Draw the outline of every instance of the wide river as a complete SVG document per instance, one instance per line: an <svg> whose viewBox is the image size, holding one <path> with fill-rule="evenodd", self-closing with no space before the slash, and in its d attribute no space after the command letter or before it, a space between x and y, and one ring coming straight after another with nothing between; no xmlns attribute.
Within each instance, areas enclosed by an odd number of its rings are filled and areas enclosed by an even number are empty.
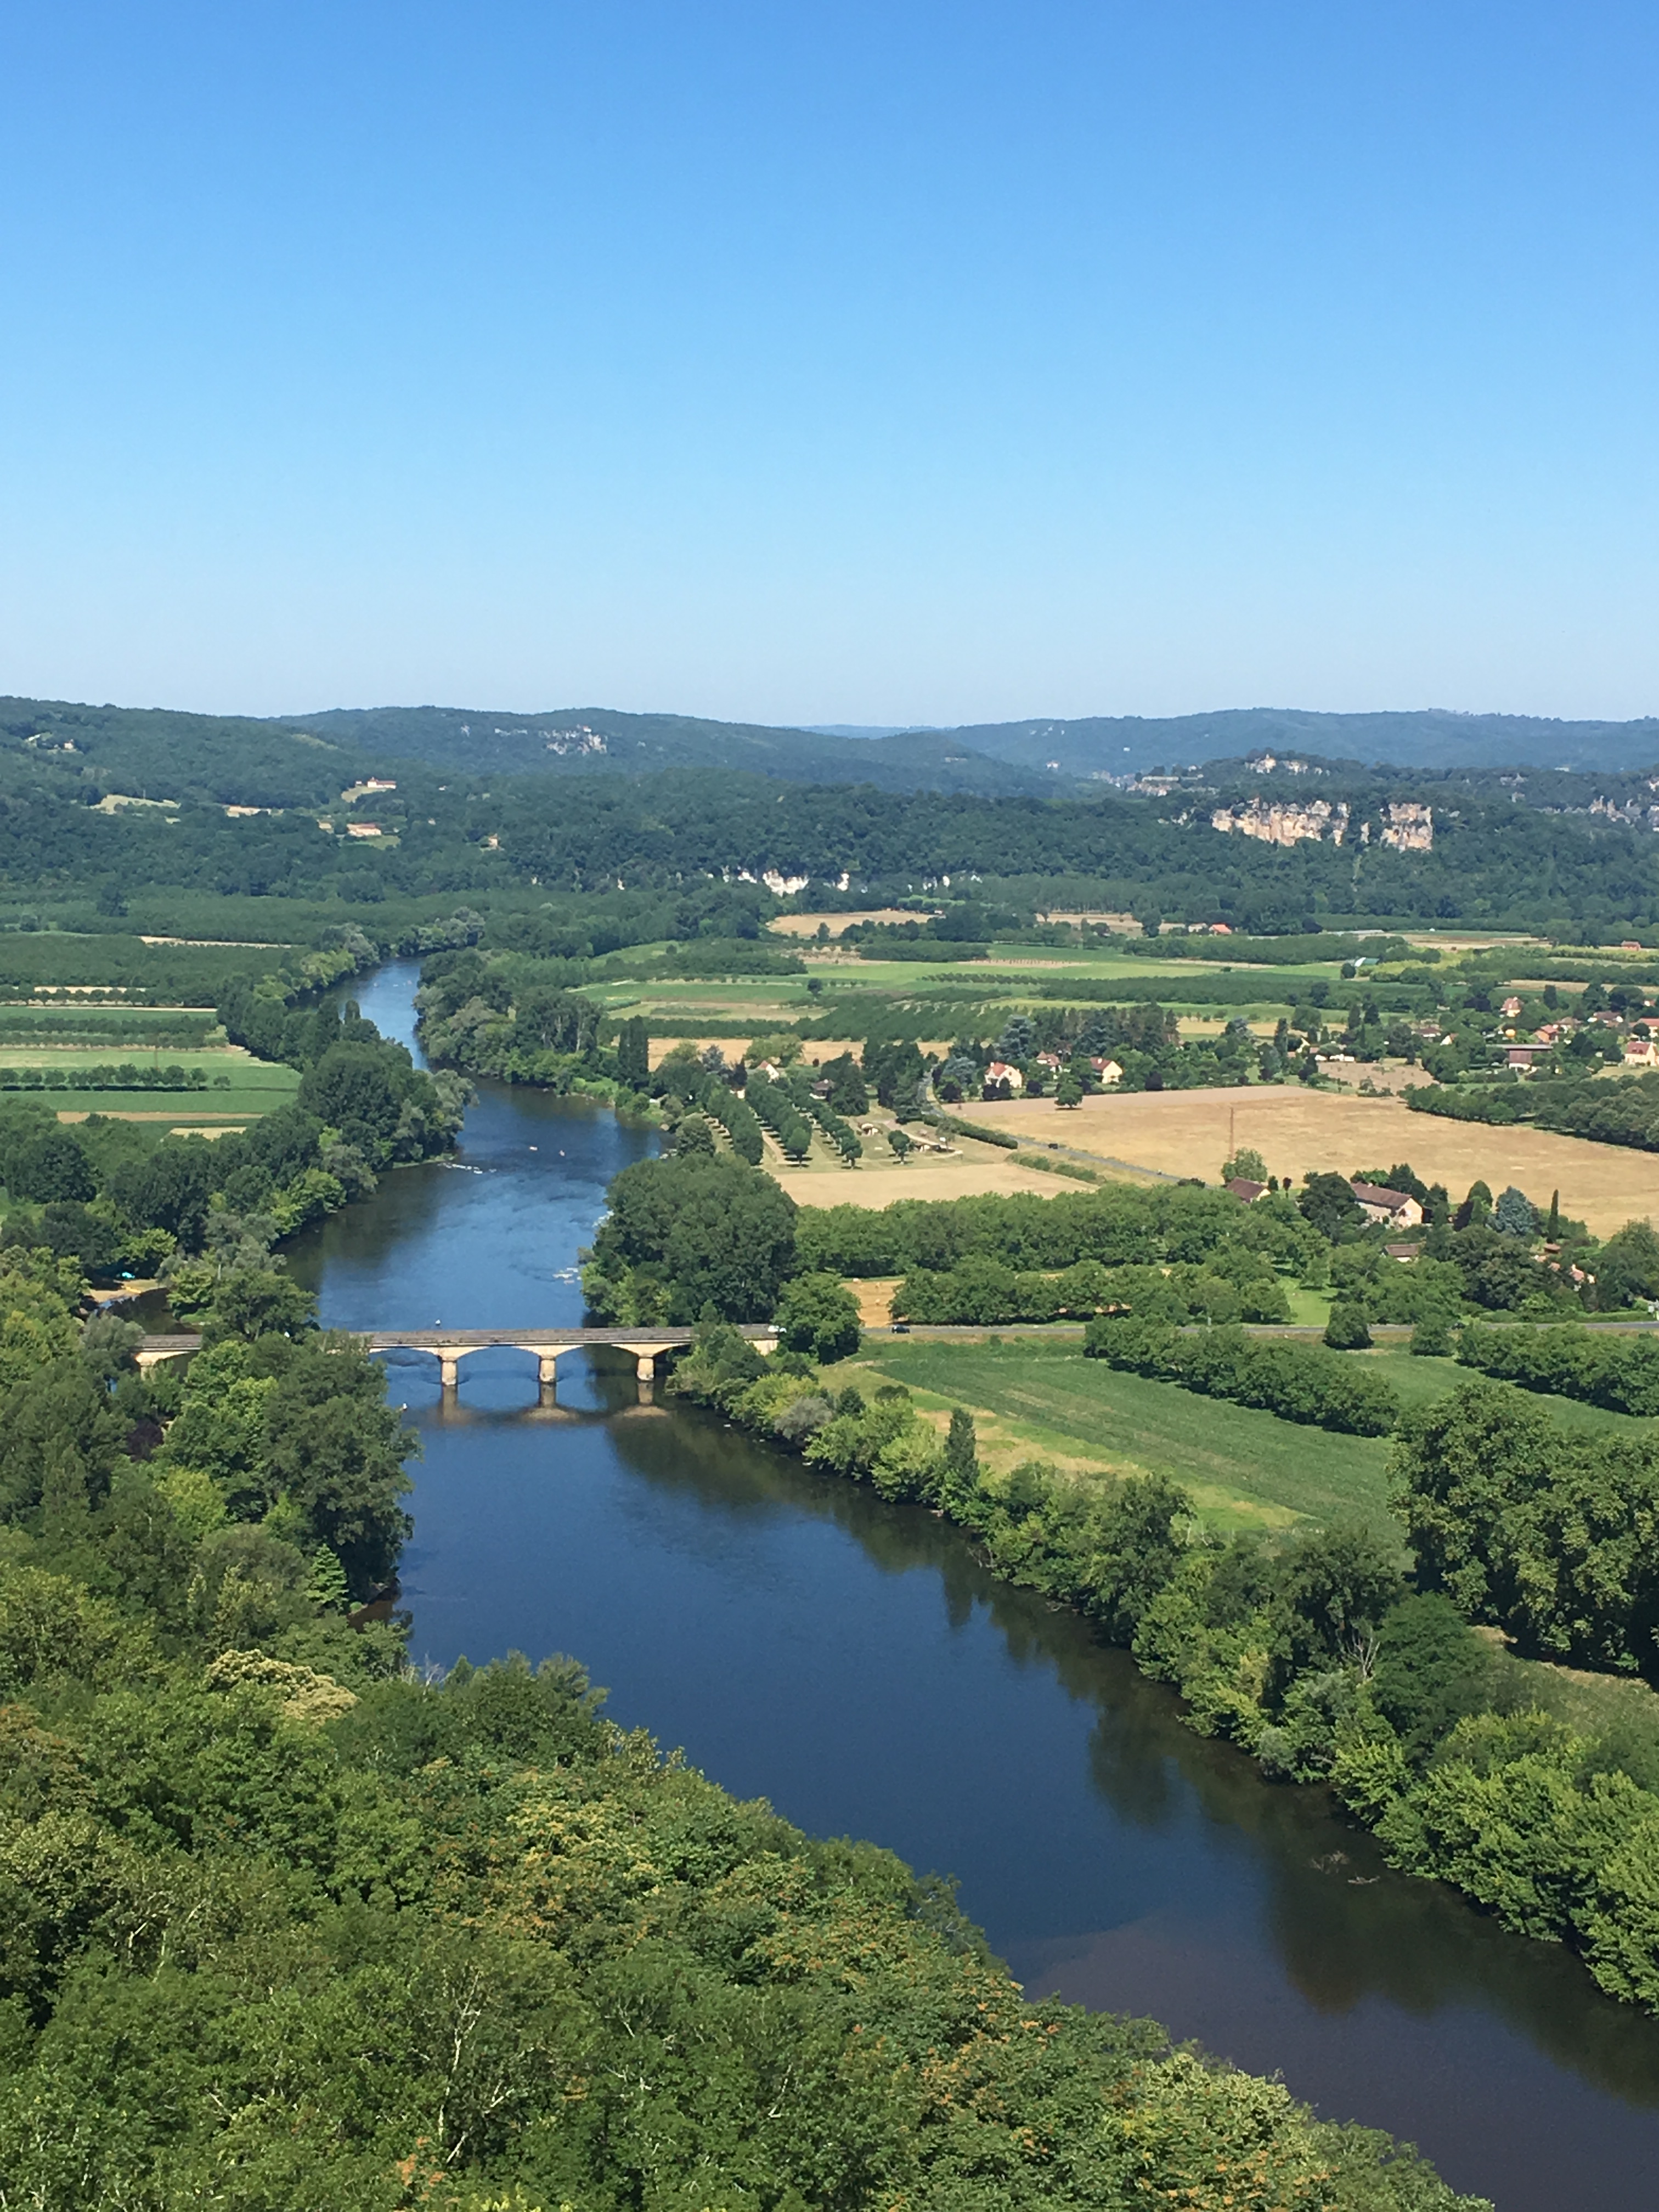
<svg viewBox="0 0 1659 2212"><path fill-rule="evenodd" d="M996 1582L933 1516L809 1472L698 1412L638 1405L632 1360L603 1353L562 1360L556 1407L539 1407L533 1363L509 1351L467 1360L457 1401L445 1408L430 1360L398 1356L391 1379L422 1439L403 1580L417 1661L570 1652L610 1691L610 1716L651 1731L738 1796L763 1796L806 1830L874 1838L921 1869L957 1876L963 1904L1029 1990L1152 2016L1256 2072L1276 2072L1328 2117L1358 2119L1418 2142L1455 2187L1491 2196L1503 2212L1650 2212L1659 2201L1659 2024L1605 2001L1567 1954L1507 1936L1439 1887L1394 1876L1319 1790L1266 1786L1243 1757L1182 1727L1175 1701L1066 1613ZM374 1199L301 1240L291 1262L335 1327L571 1327L581 1320L576 1253L591 1237L609 1178L655 1141L605 1110L490 1085L468 1116L459 1161L391 1174ZM363 1012L412 1046L413 963L394 964L361 988Z"/></svg>

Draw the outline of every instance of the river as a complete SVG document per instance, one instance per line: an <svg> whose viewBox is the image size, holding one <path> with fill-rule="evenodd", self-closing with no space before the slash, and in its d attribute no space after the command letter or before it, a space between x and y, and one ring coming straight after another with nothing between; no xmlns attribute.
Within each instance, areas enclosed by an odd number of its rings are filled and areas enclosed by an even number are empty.
<svg viewBox="0 0 1659 2212"><path fill-rule="evenodd" d="M1659 2024L1604 2000L1565 1952L1507 1936L1442 1887L1395 1876L1319 1790L1266 1786L1242 1755L1183 1729L1173 1698L1066 1613L988 1576L961 1539L927 1514L810 1472L698 1412L637 1403L632 1360L604 1353L561 1360L556 1407L539 1406L532 1361L507 1351L468 1360L457 1401L445 1407L430 1360L398 1356L391 1381L422 1439L403 1579L417 1661L569 1651L609 1690L611 1717L645 1727L738 1796L763 1796L810 1832L865 1836L960 1882L961 1901L1032 1995L1052 1990L1092 2006L1146 2013L1255 2072L1276 2072L1329 2118L1356 2118L1418 2142L1455 2187L1491 2196L1503 2212L1650 2212L1659 2189ZM488 1085L466 1121L459 1161L392 1173L373 1199L297 1241L291 1263L331 1325L356 1328L576 1326L581 1315L575 1255L592 1233L609 1178L655 1141L602 1109ZM411 1045L414 963L397 963L359 988L364 1012Z"/></svg>

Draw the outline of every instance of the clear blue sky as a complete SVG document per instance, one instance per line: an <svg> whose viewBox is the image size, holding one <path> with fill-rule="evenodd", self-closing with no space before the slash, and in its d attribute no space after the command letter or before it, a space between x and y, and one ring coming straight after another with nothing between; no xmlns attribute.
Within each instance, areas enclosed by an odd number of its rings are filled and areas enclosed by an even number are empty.
<svg viewBox="0 0 1659 2212"><path fill-rule="evenodd" d="M1649 5L1333 0L167 0L153 6L16 0L0 13L0 690L273 713L344 703L611 704L785 721L939 721L1273 703L1631 714L1658 710L1659 11Z"/></svg>

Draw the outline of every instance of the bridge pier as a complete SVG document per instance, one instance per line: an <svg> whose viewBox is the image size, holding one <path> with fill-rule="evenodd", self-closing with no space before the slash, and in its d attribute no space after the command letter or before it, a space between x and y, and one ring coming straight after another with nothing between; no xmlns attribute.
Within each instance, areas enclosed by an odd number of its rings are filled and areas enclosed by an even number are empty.
<svg viewBox="0 0 1659 2212"><path fill-rule="evenodd" d="M465 1354L465 1349L442 1346L415 1345L409 1348L422 1351L436 1360L439 1367L441 1387L447 1397L458 1390L459 1362Z"/></svg>
<svg viewBox="0 0 1659 2212"><path fill-rule="evenodd" d="M557 1363L562 1352L574 1349L569 1346L554 1346L543 1343L526 1343L522 1348L533 1353L538 1362L538 1402L543 1407L556 1407Z"/></svg>
<svg viewBox="0 0 1659 2212"><path fill-rule="evenodd" d="M619 1347L635 1356L638 1398L640 1403L653 1403L657 1359L662 1352L672 1347L659 1342L636 1342L622 1344Z"/></svg>

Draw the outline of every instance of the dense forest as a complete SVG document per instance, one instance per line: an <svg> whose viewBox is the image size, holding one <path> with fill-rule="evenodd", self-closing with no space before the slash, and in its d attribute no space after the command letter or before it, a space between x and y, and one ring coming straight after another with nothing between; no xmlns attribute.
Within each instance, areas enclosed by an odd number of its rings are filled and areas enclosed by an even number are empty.
<svg viewBox="0 0 1659 2212"><path fill-rule="evenodd" d="M1659 857L1644 776L1384 770L1317 759L1266 774L1224 760L1144 790L1032 777L957 787L920 761L907 780L878 774L879 746L794 735L784 778L776 749L647 747L629 774L591 774L608 720L544 730L502 758L493 725L440 714L319 717L317 729L15 700L0 702L0 921L68 905L82 927L111 926L151 893L173 885L232 898L362 909L435 898L535 907L560 896L766 878L863 898L1019 883L1025 918L1051 890L1123 913L1264 933L1373 920L1506 922L1596 943L1659 927ZM1346 811L1352 830L1278 844L1215 829L1219 814L1316 801ZM1432 808L1431 848L1399 849L1385 839L1388 807L1404 800ZM440 745L422 716L453 729Z"/></svg>

